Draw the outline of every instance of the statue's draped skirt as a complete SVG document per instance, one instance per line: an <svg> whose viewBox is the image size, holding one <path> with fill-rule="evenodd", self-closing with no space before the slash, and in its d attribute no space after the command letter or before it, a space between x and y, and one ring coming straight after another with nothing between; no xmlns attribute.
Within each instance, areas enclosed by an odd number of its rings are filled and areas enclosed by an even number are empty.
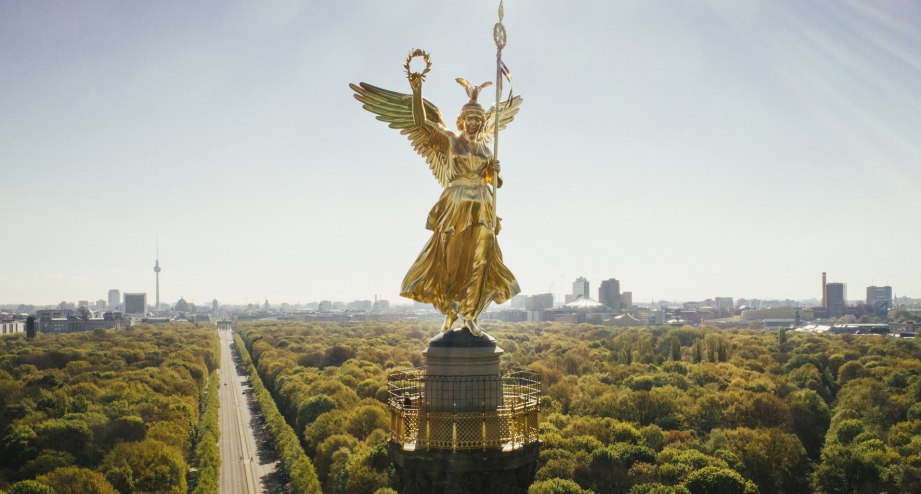
<svg viewBox="0 0 921 494"><path fill-rule="evenodd" d="M502 303L521 292L516 279L503 262L501 251L496 239L499 227L493 224L492 193L479 176L469 175L454 180L444 191L428 216L426 228L434 232L404 278L401 291L402 296L433 305L444 314L456 314L475 319L491 302Z"/></svg>

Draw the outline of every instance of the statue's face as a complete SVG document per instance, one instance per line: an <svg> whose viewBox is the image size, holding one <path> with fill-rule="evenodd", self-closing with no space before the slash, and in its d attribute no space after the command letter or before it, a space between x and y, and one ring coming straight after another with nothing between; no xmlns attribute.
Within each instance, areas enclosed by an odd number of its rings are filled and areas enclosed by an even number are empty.
<svg viewBox="0 0 921 494"><path fill-rule="evenodd" d="M483 118L476 114L472 113L466 115L463 120L466 132L471 135L475 135L479 132L483 125Z"/></svg>

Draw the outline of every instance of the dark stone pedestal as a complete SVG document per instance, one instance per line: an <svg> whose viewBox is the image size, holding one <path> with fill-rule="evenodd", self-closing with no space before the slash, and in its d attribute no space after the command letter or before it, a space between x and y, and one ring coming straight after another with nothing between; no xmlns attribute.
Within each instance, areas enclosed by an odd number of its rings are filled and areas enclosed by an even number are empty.
<svg viewBox="0 0 921 494"><path fill-rule="evenodd" d="M512 451L491 450L481 451L404 451L401 445L390 442L390 457L399 475L399 486L398 491L402 494L432 494L436 493L451 494L525 494L533 481L536 470L539 443L535 442Z"/></svg>

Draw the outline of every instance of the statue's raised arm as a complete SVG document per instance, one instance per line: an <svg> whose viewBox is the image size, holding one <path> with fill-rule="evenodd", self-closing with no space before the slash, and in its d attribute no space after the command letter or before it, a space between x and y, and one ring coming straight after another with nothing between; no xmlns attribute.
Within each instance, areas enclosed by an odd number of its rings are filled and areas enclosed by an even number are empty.
<svg viewBox="0 0 921 494"><path fill-rule="evenodd" d="M446 128L440 112L436 106L422 97L422 83L430 67L429 56L420 50L414 50L407 59L405 66L412 91L411 95L383 89L363 82L349 85L355 93L354 97L363 104L363 108L376 115L377 119L388 123L390 128L399 129L401 134L406 135L417 152L425 158L435 177L443 187L447 187L453 177L448 157L451 149L450 138L451 131ZM409 73L409 60L416 56L423 56L428 65L422 73Z"/></svg>

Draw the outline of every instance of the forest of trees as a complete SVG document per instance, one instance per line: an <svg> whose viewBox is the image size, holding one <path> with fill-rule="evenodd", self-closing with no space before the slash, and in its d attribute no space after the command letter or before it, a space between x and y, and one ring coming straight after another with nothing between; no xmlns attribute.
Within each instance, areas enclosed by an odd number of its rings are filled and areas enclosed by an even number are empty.
<svg viewBox="0 0 921 494"><path fill-rule="evenodd" d="M198 493L216 493L219 461L216 445L218 400L215 386L220 348L214 328L199 329L189 324L174 324L166 326L139 325L127 330L98 330L91 332L54 335L39 334L33 341L19 336L0 338L0 473L0 491L15 493L171 493L184 494L194 487ZM189 486L189 465L198 466L199 474L192 479L198 486Z"/></svg>
<svg viewBox="0 0 921 494"><path fill-rule="evenodd" d="M531 493L808 493L877 493L921 492L921 346L915 340L684 327L615 329L603 326L544 323L493 324L488 330L505 350L503 365L537 371L543 379L540 465ZM314 323L265 322L242 325L240 329L260 375L288 424L296 431L326 493L392 492L395 474L386 457L386 375L394 369L423 365L421 353L436 324L408 322Z"/></svg>
<svg viewBox="0 0 921 494"><path fill-rule="evenodd" d="M503 366L531 369L542 376L541 451L532 494L589 493L665 494L670 493L921 493L921 346L916 340L687 327L618 329L604 326L549 323L493 323L487 329L505 350ZM213 328L171 325L124 330L0 339L0 490L9 494L48 493L217 492L217 392L211 384L221 351ZM296 323L275 321L240 324L237 342L280 462L279 466L292 492L392 494L397 483L387 455L387 374L395 370L423 366L421 350L438 329L435 322Z"/></svg>

